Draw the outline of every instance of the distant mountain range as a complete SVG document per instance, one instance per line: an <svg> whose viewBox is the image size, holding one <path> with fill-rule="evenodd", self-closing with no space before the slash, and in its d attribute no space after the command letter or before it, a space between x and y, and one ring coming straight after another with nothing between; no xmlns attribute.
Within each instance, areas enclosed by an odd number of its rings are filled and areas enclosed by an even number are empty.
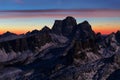
<svg viewBox="0 0 120 80"><path fill-rule="evenodd" d="M53 29L50 29L46 26L44 27L40 30L34 30L25 34L17 35L13 33L9 32L3 33L5 34L0 35L0 80L120 80L120 31L115 32L117 33L112 33L108 35L102 35L101 33L97 33L97 34L93 31L91 26L88 21L84 21L81 23L77 24L76 19L72 17L68 16L63 20L55 20L55 22L52 28Z"/></svg>

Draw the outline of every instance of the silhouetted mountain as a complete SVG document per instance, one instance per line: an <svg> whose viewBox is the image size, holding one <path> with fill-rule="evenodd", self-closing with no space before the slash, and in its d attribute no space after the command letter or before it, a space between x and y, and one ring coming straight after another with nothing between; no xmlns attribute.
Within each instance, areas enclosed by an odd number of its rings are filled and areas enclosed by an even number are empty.
<svg viewBox="0 0 120 80"><path fill-rule="evenodd" d="M54 24L52 29L53 33L65 36L67 36L67 37L71 35L74 27L77 25L76 20L72 17L66 17L66 19L62 20L56 20Z"/></svg>
<svg viewBox="0 0 120 80"><path fill-rule="evenodd" d="M48 27L46 26L42 28L41 33L50 33L51 31L52 30Z"/></svg>
<svg viewBox="0 0 120 80"><path fill-rule="evenodd" d="M78 36L80 37L78 38L85 39L89 39L87 38L94 39L95 38L95 34L94 31L92 31L91 25L86 21L83 22L77 25L76 34Z"/></svg>
<svg viewBox="0 0 120 80"><path fill-rule="evenodd" d="M55 22L52 28L53 33L60 35L62 35L62 20L55 20Z"/></svg>
<svg viewBox="0 0 120 80"><path fill-rule="evenodd" d="M39 34L40 32L40 31L36 29L30 32L25 33L28 35L35 34Z"/></svg>
<svg viewBox="0 0 120 80"><path fill-rule="evenodd" d="M96 41L98 42L102 42L103 41L103 37L101 33L100 32L96 34Z"/></svg>
<svg viewBox="0 0 120 80"><path fill-rule="evenodd" d="M69 16L62 20L55 20L55 22L52 28L53 29L51 29L46 26L44 27L40 30L34 30L30 32L28 32L24 35L17 35L13 33L8 32L0 36L4 36L5 37L0 37L0 80L27 80L25 79L32 80L116 80L119 78L120 58L120 31L105 36L100 33L95 34L95 32L93 31L91 26L88 21L84 21L81 23L77 24L75 18Z"/></svg>
<svg viewBox="0 0 120 80"><path fill-rule="evenodd" d="M116 38L119 43L120 43L120 31L117 31L116 34Z"/></svg>
<svg viewBox="0 0 120 80"><path fill-rule="evenodd" d="M21 37L21 34L19 37L17 34L9 32L8 30L7 32L2 34L0 37L0 42L11 40Z"/></svg>
<svg viewBox="0 0 120 80"><path fill-rule="evenodd" d="M63 25L62 32L63 36L70 36L71 32L72 34L73 29L77 24L75 19L72 17L65 17L67 18L63 20Z"/></svg>
<svg viewBox="0 0 120 80"><path fill-rule="evenodd" d="M7 32L2 34L1 37L5 37L13 35L17 36L16 35L15 33L12 33L8 31Z"/></svg>

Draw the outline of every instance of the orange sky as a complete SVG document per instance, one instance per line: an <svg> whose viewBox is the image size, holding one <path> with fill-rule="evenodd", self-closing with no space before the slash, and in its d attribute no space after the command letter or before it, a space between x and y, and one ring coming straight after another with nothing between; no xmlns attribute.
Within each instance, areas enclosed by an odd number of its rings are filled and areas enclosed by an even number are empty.
<svg viewBox="0 0 120 80"><path fill-rule="evenodd" d="M115 31L120 30L120 10L54 10L56 11L52 10L35 10L23 11L19 10L17 11L0 11L0 34L2 34L6 32L7 31L13 32L19 34L25 33L32 30L37 29L39 30L46 25L51 28L53 26L54 22L57 18L58 21L59 19L62 20L66 17L68 16L72 16L76 18L77 22L80 23L86 20L90 23L92 27L95 32L100 32L104 34L108 34L112 32L117 32Z"/></svg>
<svg viewBox="0 0 120 80"><path fill-rule="evenodd" d="M99 25L96 26L96 25L93 25L92 29L95 31L96 33L101 32L102 34L109 34L113 32L117 32L118 30L120 30L120 26L118 25L116 26L116 25L108 25L108 26L107 25L99 26ZM115 27L114 27L115 26Z"/></svg>
<svg viewBox="0 0 120 80"><path fill-rule="evenodd" d="M94 29L93 27L93 29L96 33L101 32L103 34L109 34L113 32L117 32L119 30L120 30L120 29L113 29L103 28L96 28Z"/></svg>
<svg viewBox="0 0 120 80"><path fill-rule="evenodd" d="M98 26L94 25L96 26L92 25L92 29L97 33L97 32L101 32L103 34L109 34L113 32L117 32L117 30L120 30L120 27L113 28L111 27L104 26L103 28L103 25L101 29L101 26ZM6 32L6 31L10 31L17 34L22 34L27 32L30 31L34 30L35 28L32 29L28 28L29 29L25 28L19 29L21 28L17 29L9 29L5 30L7 29L2 29L0 30L0 34L2 34ZM39 30L43 27L39 28L41 27L37 28Z"/></svg>

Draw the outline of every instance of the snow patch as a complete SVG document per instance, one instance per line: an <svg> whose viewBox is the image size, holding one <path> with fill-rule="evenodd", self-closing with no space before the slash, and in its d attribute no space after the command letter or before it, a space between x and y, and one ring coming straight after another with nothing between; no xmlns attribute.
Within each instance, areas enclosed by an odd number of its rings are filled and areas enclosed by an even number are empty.
<svg viewBox="0 0 120 80"><path fill-rule="evenodd" d="M66 43L68 40L69 39L61 35L51 34L50 34L53 40L57 42L64 43Z"/></svg>
<svg viewBox="0 0 120 80"><path fill-rule="evenodd" d="M49 42L51 43L46 43L43 47L42 45L39 51L42 51L48 48L56 45L55 43Z"/></svg>

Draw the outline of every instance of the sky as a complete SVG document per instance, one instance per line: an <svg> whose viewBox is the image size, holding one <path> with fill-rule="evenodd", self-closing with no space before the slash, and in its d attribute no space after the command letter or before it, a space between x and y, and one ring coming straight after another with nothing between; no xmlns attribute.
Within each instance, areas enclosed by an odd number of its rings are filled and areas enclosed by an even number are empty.
<svg viewBox="0 0 120 80"><path fill-rule="evenodd" d="M0 0L0 34L2 34L6 32L7 31L13 32L19 34L26 33L27 31L31 31L35 29L41 30L39 29L41 29L45 26L52 28L53 25L55 20L58 19L63 19L68 16L72 16L76 18L78 24L86 20L91 24L92 28L96 33L99 32L103 33L104 34L108 34L112 32L117 32L115 31L120 30L120 0Z"/></svg>

